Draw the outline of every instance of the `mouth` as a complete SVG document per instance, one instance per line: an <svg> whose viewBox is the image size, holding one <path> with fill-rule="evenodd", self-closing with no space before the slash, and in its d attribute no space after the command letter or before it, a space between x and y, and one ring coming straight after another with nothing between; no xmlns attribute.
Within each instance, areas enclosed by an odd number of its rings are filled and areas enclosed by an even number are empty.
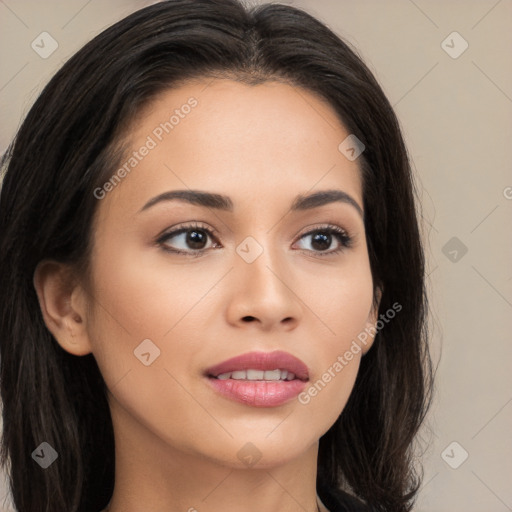
<svg viewBox="0 0 512 512"><path fill-rule="evenodd" d="M220 380L232 379L237 380L262 381L288 381L293 380L297 377L292 371L276 369L274 370L266 370L248 369L246 370L238 370L230 372L222 373L216 376L211 376Z"/></svg>
<svg viewBox="0 0 512 512"><path fill-rule="evenodd" d="M224 380L230 379L239 380L289 381L297 379L303 381L309 381L309 375L308 369L304 362L289 353L282 351L275 351L271 352L251 352L229 359L205 370L208 377Z"/></svg>
<svg viewBox="0 0 512 512"><path fill-rule="evenodd" d="M297 396L305 387L309 379L308 369L304 362L289 353L282 351L272 352L250 352L225 361L206 370L204 375L213 389L228 399L254 407L273 407L282 405Z"/></svg>

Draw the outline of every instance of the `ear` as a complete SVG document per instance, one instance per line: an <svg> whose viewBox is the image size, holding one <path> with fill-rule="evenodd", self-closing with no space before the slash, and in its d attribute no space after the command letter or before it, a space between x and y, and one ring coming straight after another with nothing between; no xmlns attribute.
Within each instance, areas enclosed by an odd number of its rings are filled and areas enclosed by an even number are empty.
<svg viewBox="0 0 512 512"><path fill-rule="evenodd" d="M50 260L43 260L38 264L34 273L33 282L38 298L44 321L47 327L62 348L73 355L81 356L92 352L86 327L86 320L87 304L85 292L82 288L68 265Z"/></svg>
<svg viewBox="0 0 512 512"><path fill-rule="evenodd" d="M362 347L362 355L365 355L370 349L374 342L377 331L376 325L378 318L378 313L381 300L382 296L382 287L377 287L376 293L377 297L377 301L375 305L372 302L372 306L366 322L366 328L365 330L368 335Z"/></svg>

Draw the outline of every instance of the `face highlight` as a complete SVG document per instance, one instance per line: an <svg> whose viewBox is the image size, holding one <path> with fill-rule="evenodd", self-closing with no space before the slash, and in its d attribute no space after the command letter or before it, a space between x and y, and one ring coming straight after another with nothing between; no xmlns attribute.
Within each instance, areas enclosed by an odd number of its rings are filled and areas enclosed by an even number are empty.
<svg viewBox="0 0 512 512"><path fill-rule="evenodd" d="M89 318L85 319L90 346L109 390L109 398L116 434L142 438L140 450L191 455L232 467L243 467L243 450L253 445L259 453L257 467L270 467L299 456L317 442L341 413L353 388L361 356L370 342L305 405L295 396L281 404L269 406L232 399L212 387L208 370L225 361L249 352L285 352L305 363L308 372L306 385L311 385L349 349L354 339L376 318L372 309L373 285L364 230L361 174L357 161L348 160L337 148L349 134L328 104L305 90L274 82L251 86L227 80L189 84L163 93L140 114L129 135L137 163L99 202L95 221ZM283 380L291 372L268 374L267 378ZM192 97L198 104L186 110ZM243 378L261 375L247 372Z"/></svg>

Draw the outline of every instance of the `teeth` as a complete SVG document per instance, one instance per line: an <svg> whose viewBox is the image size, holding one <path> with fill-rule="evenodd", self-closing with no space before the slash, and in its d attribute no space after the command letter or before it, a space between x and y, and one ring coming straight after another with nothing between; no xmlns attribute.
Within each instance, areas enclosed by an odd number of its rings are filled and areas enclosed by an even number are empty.
<svg viewBox="0 0 512 512"><path fill-rule="evenodd" d="M281 371L279 370L268 370L264 372L264 380L280 380L281 378Z"/></svg>
<svg viewBox="0 0 512 512"><path fill-rule="evenodd" d="M233 379L237 377L234 377L235 373L239 373L242 374L239 378L240 380L244 379L251 380L264 380L265 371L261 370L254 370L250 369L241 372L233 372Z"/></svg>
<svg viewBox="0 0 512 512"><path fill-rule="evenodd" d="M220 380L234 379L235 380L260 380L271 381L286 380L290 381L295 379L295 374L286 370L278 370L280 369L262 371L264 370L247 369L249 370L241 370L219 374L216 378Z"/></svg>

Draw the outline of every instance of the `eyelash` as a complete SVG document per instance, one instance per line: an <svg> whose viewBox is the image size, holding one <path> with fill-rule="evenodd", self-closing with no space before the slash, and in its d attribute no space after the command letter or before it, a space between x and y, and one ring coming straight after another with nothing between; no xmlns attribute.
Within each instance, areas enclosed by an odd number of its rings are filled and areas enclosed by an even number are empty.
<svg viewBox="0 0 512 512"><path fill-rule="evenodd" d="M191 257L200 257L207 251L211 249L193 249L186 251L179 249L171 249L165 246L164 242L170 238L189 231L200 231L206 233L210 238L214 240L214 243L218 244L218 232L198 223L192 223L185 225L179 226L175 229L165 233L157 238L156 243L161 246L163 250L175 254L179 254ZM304 252L312 252L321 257L330 256L341 252L352 247L354 239L344 229L332 224L326 224L304 233L300 236L299 240L307 236L317 233L323 233L335 236L339 242L339 248L329 251L311 251L306 249L300 250Z"/></svg>

